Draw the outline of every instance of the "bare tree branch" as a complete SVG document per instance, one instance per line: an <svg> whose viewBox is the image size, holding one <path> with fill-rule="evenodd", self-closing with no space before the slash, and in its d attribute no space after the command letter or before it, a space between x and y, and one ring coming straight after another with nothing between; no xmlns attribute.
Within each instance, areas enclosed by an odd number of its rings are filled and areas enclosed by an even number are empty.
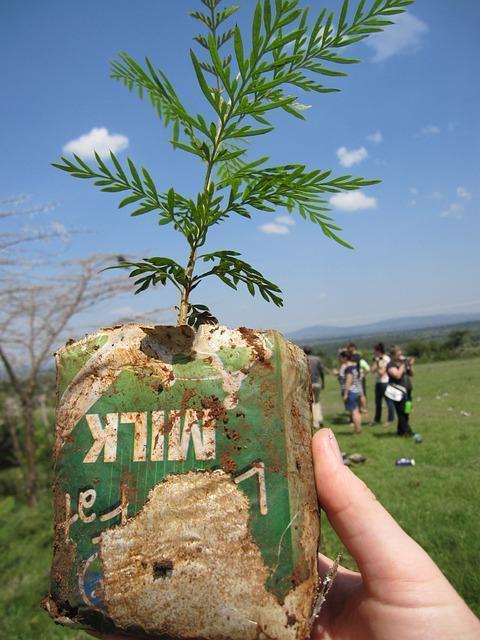
<svg viewBox="0 0 480 640"><path fill-rule="evenodd" d="M132 291L131 281L122 275L116 276L102 270L116 260L115 256L95 255L84 259L60 265L61 278L56 277L37 282L18 276L2 287L0 282L0 377L4 373L10 383L11 394L18 399L22 436L13 443L21 448L15 451L16 459L22 459L27 499L32 506L36 501L37 478L35 462L35 429L34 412L41 389L42 374L53 351L59 347L73 329L72 321L81 313L95 307L96 313L91 325L97 324L97 314L101 309L101 305L114 299L120 295Z"/></svg>
<svg viewBox="0 0 480 640"><path fill-rule="evenodd" d="M22 194L0 200L0 240L0 267L17 267L21 264L28 267L33 261L32 252L39 250L39 244L55 239L59 239L65 242L70 239L70 233L61 223L55 222L44 223L40 226L29 224L31 220L39 215L45 214L57 208L58 204L54 201L28 207L24 205L31 197L27 194ZM28 249L28 254L21 261L17 249L25 249L24 244ZM14 217L17 223L12 227L10 221ZM23 224L19 227L18 220ZM14 255L13 250L17 251Z"/></svg>
<svg viewBox="0 0 480 640"><path fill-rule="evenodd" d="M122 294L133 292L132 281L123 274L102 271L119 260L119 256L95 255L79 260L60 263L44 252L44 243L54 238L67 239L69 234L63 225L55 222L37 227L24 224L25 220L55 209L55 202L26 208L27 194L0 200L0 382L2 377L8 381L8 398L16 402L18 417L5 423L9 430L13 456L23 471L26 494L29 504L35 505L37 486L36 450L36 431L39 427L34 414L43 396L42 382L52 354L71 333L78 333L78 320L87 318L87 331L98 325L98 317L104 306ZM156 310L154 315L157 322L160 311ZM140 316L127 319L140 321ZM92 308L96 312L87 316Z"/></svg>

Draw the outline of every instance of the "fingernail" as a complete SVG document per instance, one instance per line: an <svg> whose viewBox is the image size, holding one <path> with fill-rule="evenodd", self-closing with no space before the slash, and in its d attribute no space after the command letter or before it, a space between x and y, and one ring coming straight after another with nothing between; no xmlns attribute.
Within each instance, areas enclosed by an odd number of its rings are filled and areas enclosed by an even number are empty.
<svg viewBox="0 0 480 640"><path fill-rule="evenodd" d="M332 429L328 429L328 437L330 446L338 461L343 463L343 460L339 446Z"/></svg>

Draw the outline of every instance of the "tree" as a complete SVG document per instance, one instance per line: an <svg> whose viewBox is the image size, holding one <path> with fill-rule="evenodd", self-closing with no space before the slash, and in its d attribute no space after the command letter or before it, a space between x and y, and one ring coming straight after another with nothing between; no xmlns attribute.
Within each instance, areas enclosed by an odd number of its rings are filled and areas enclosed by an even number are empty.
<svg viewBox="0 0 480 640"><path fill-rule="evenodd" d="M20 267L27 268L34 262L34 254L38 253L39 243L44 243L55 238L66 240L69 236L64 226L56 222L39 226L29 224L30 220L54 210L57 206L56 202L51 202L38 205L26 206L30 196L25 193L0 200L0 221L1 225L0 232L0 269L15 267L17 273ZM11 219L23 221L23 226L17 226L7 229L7 221Z"/></svg>
<svg viewBox="0 0 480 640"><path fill-rule="evenodd" d="M195 38L207 57L202 61L192 49L190 54L195 76L213 117L189 113L166 75L146 58L144 68L124 52L112 65L112 77L143 96L147 95L165 125L171 128L173 148L195 155L205 166L205 176L195 199L185 196L174 187L160 194L147 168L139 168L128 158L128 169L111 153L112 169L96 154L96 165L90 166L77 155L53 165L75 177L90 180L103 191L123 194L119 207L133 206L133 216L156 212L160 226L170 225L187 239L188 253L184 267L169 257L153 257L116 266L128 267L139 292L158 284L171 283L179 292L178 324L217 322L206 306L191 303L190 295L205 278L214 276L235 290L242 283L252 296L258 291L262 297L278 306L283 304L280 288L241 258L237 251L223 249L201 253L211 227L234 215L250 218L253 211L270 212L279 207L295 212L319 226L326 236L349 247L337 234L340 229L326 213L328 209L325 194L358 189L378 182L348 175L333 177L330 170L308 169L303 164L268 165L268 157L247 160L247 139L271 132L274 127L270 118L272 112L280 109L297 118L304 119L305 106L298 101L298 92L326 93L337 90L322 83L324 78L347 75L338 68L359 61L339 54L342 50L391 24L391 16L402 13L414 0L373 0L367 10L365 0L359 0L355 11L349 10L349 0L344 0L338 17L324 9L311 23L308 8L301 10L298 0L258 0L253 15L249 49L238 26L224 30L223 24L238 10L237 6L219 8L223 0L200 0L207 9L190 14L208 30ZM198 273L198 265L203 265L205 271Z"/></svg>
<svg viewBox="0 0 480 640"><path fill-rule="evenodd" d="M93 256L63 266L61 279L57 277L53 287L51 279L39 282L19 277L0 288L0 358L20 420L20 425L15 424L11 409L12 399L9 406L8 425L15 455L23 470L26 495L30 505L36 504L37 482L35 422L34 414L42 391L42 377L52 352L64 341L72 327L72 319L94 306L97 310L102 302L110 301L121 293L131 291L131 285L121 277L110 277L101 270L112 261L112 256Z"/></svg>
<svg viewBox="0 0 480 640"><path fill-rule="evenodd" d="M449 351L451 350L458 351L462 349L465 345L471 331L464 329L450 331L444 344L444 348Z"/></svg>

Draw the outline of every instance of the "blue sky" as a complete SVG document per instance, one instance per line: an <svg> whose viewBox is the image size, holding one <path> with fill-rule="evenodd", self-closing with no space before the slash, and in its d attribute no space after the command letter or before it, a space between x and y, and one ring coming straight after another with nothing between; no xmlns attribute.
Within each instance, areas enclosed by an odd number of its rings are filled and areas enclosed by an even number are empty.
<svg viewBox="0 0 480 640"><path fill-rule="evenodd" d="M235 295L218 280L198 288L194 301L209 304L223 323L233 326L272 327L287 331L314 324L350 324L406 315L480 311L479 210L479 91L478 78L480 4L475 0L418 0L395 27L348 52L363 59L362 64L348 67L349 77L336 82L342 93L299 96L300 101L311 105L304 123L288 117L276 117L277 130L252 146L252 152L268 153L273 163L292 162L382 180L382 184L364 190L362 195L334 203L333 215L356 250L350 252L324 237L319 229L295 216L295 224L283 224L284 210L273 214L255 213L253 220L233 219L211 231L210 249L235 249L282 288L286 304L281 310L247 294ZM197 192L204 169L184 153L170 149L167 133L151 108L109 77L109 63L121 49L140 60L147 55L166 72L186 104L211 116L196 86L187 51L199 26L186 14L200 5L199 0L85 0L81 3L23 0L0 3L1 126L0 197L29 192L31 204L55 200L59 206L48 215L51 220L78 231L61 250L61 259L102 251L136 256L167 255L184 262L185 248L180 236L156 223L155 213L131 219L125 209L117 211L117 199L50 167L67 144L87 135L88 144L96 127L96 143L114 146L123 161L127 155L150 170L161 189L173 186L187 195ZM160 288L150 294L128 298L119 304L138 310L154 307L169 308L177 302L173 291ZM239 25L246 27L255 3L251 0L240 0ZM167 310L157 322L169 322L174 316ZM324 4L337 10L341 2L331 1Z"/></svg>

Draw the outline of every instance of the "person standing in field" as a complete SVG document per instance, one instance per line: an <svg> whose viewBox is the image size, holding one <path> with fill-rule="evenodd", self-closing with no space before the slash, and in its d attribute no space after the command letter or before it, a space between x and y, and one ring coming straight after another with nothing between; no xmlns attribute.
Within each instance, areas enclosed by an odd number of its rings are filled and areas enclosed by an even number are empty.
<svg viewBox="0 0 480 640"><path fill-rule="evenodd" d="M393 401L385 396L385 390L389 381L389 376L387 372L387 367L390 361L390 357L386 354L384 344L380 342L374 346L375 356L371 368L371 372L375 374L376 378L375 387L375 414L372 425L381 423L382 413L382 407L383 399L385 399L387 406L387 420L384 426L387 426L394 421L394 405Z"/></svg>
<svg viewBox="0 0 480 640"><path fill-rule="evenodd" d="M310 347L305 347L303 352L307 355L310 371L313 395L313 402L312 407L314 428L317 429L323 426L323 415L320 400L320 394L325 385L324 375L324 371L319 357L312 354L312 351Z"/></svg>
<svg viewBox="0 0 480 640"><path fill-rule="evenodd" d="M351 361L353 361L356 365L361 382L361 392L359 402L360 413L368 413L366 393L366 383L364 379L365 374L365 365L369 369L368 363L365 360L362 368L362 360L363 360L361 352L359 352L356 344L350 341L346 345L344 348L348 353Z"/></svg>
<svg viewBox="0 0 480 640"><path fill-rule="evenodd" d="M397 430L397 435L404 436L412 436L414 434L409 423L409 418L411 407L412 387L411 378L414 374L413 366L415 362L413 358L406 359L400 347L395 345L391 347L391 359L387 366L387 371L389 378L389 386L391 385L401 392L402 396L398 401L394 401L396 412L398 417ZM386 392L388 396L388 387Z"/></svg>
<svg viewBox="0 0 480 640"><path fill-rule="evenodd" d="M362 389L358 365L353 359L351 354L348 351L344 350L339 353L339 358L342 364L339 374L339 379L342 389L342 395L346 409L350 414L354 429L354 433L360 433L362 429L361 425L360 398L362 394Z"/></svg>
<svg viewBox="0 0 480 640"><path fill-rule="evenodd" d="M359 365L360 377L361 381L362 393L360 400L360 411L364 414L368 414L367 397L366 377L370 372L370 366L367 361L363 358L362 354L359 352L360 357L358 367Z"/></svg>

